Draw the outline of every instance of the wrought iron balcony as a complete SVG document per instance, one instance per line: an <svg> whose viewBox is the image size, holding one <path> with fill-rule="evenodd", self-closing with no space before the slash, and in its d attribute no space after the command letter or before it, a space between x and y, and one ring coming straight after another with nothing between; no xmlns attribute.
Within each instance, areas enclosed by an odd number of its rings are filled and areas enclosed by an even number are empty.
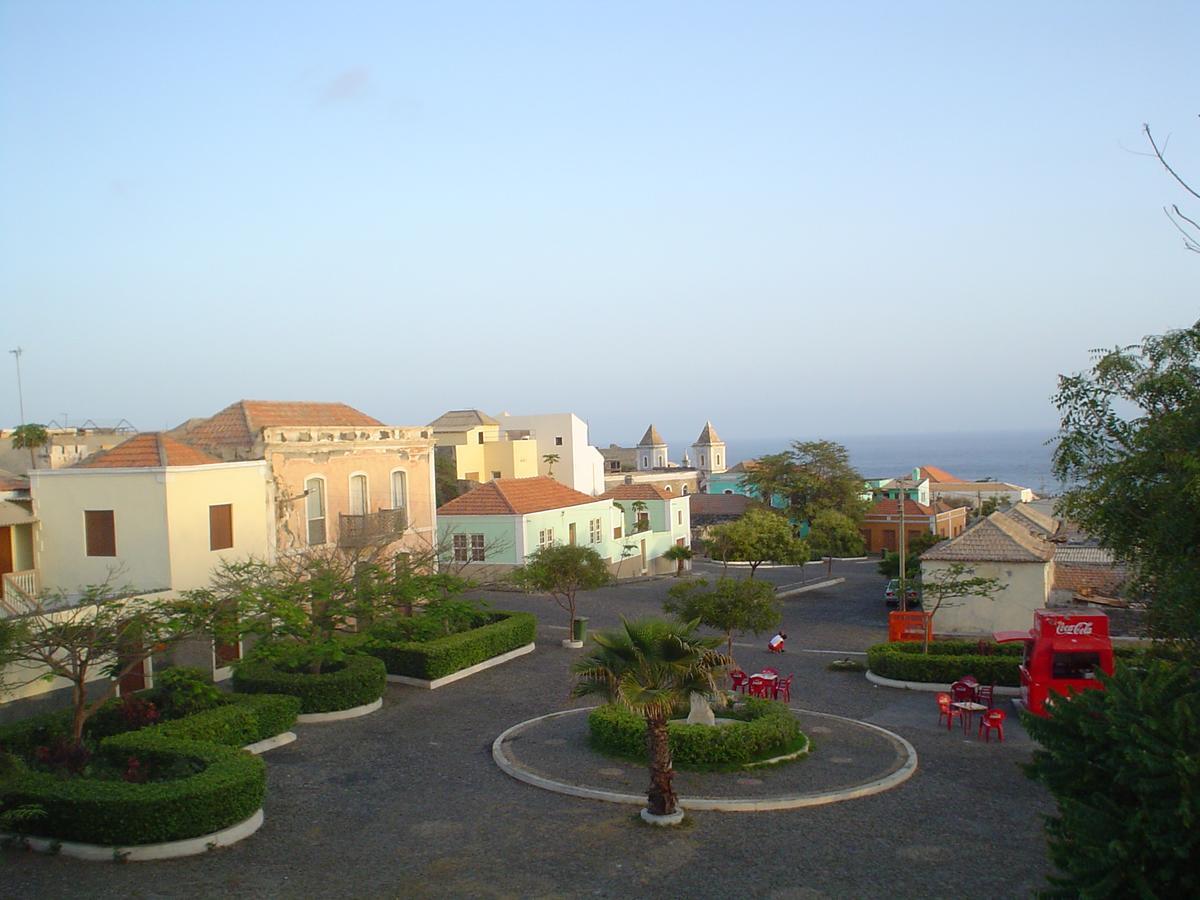
<svg viewBox="0 0 1200 900"><path fill-rule="evenodd" d="M373 545L385 544L398 539L407 528L407 517L405 508L395 508L362 515L339 514L338 547L345 549L359 549Z"/></svg>

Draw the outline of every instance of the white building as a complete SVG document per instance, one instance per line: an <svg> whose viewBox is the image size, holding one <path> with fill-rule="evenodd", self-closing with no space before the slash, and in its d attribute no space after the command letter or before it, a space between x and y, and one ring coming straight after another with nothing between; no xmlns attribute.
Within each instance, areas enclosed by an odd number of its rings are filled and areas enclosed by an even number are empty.
<svg viewBox="0 0 1200 900"><path fill-rule="evenodd" d="M578 491L595 497L604 492L604 460L598 449L590 445L587 423L572 413L560 413L537 415L513 415L502 413L495 417L509 440L525 437L536 439L539 474L550 475L558 481ZM545 461L545 457L552 454L558 456L558 461L550 464Z"/></svg>

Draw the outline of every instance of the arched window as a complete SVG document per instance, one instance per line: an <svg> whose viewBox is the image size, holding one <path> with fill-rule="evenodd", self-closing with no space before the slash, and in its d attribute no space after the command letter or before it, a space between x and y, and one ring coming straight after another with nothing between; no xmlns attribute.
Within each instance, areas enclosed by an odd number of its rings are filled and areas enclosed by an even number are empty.
<svg viewBox="0 0 1200 900"><path fill-rule="evenodd" d="M732 490L727 489L722 492L725 494L730 495L734 494Z"/></svg>
<svg viewBox="0 0 1200 900"><path fill-rule="evenodd" d="M705 466L705 458L704 453L700 454L700 463L701 467Z"/></svg>
<svg viewBox="0 0 1200 900"><path fill-rule="evenodd" d="M355 474L350 477L350 487L349 510L350 514L361 516L369 512L368 480L366 474Z"/></svg>
<svg viewBox="0 0 1200 900"><path fill-rule="evenodd" d="M671 485L667 485L663 488L667 493L671 493L672 489Z"/></svg>
<svg viewBox="0 0 1200 900"><path fill-rule="evenodd" d="M643 467L648 467L648 458L647 456L643 456L642 461Z"/></svg>
<svg viewBox="0 0 1200 900"><path fill-rule="evenodd" d="M401 470L396 470L391 473L391 504L393 509L401 509L406 508L407 502L407 496L406 473Z"/></svg>
<svg viewBox="0 0 1200 900"><path fill-rule="evenodd" d="M717 454L716 459L716 465L718 466L722 465L721 457L720 454Z"/></svg>
<svg viewBox="0 0 1200 900"><path fill-rule="evenodd" d="M308 545L317 545L326 543L326 515L324 478L313 477L306 480L305 485L306 535Z"/></svg>
<svg viewBox="0 0 1200 900"><path fill-rule="evenodd" d="M685 483L682 487L682 495L686 496L690 493L688 487Z"/></svg>

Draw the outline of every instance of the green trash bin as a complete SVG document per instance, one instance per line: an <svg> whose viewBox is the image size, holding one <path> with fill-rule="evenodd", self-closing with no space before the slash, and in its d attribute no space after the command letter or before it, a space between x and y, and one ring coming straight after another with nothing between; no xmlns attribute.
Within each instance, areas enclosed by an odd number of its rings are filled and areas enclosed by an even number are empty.
<svg viewBox="0 0 1200 900"><path fill-rule="evenodd" d="M582 642L586 640L588 618L584 617L575 617L574 624L573 640Z"/></svg>

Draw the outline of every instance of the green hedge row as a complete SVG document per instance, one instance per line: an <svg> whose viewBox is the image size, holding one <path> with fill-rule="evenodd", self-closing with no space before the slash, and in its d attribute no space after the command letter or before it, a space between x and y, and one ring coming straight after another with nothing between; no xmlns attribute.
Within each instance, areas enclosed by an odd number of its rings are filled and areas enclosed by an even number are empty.
<svg viewBox="0 0 1200 900"><path fill-rule="evenodd" d="M235 692L251 694L284 694L299 698L301 714L338 711L372 703L382 697L386 683L386 670L383 663L372 656L363 654L349 654L341 662L329 665L326 671L315 675L304 672L285 671L276 663L267 659L246 659L235 668L232 681Z"/></svg>
<svg viewBox="0 0 1200 900"><path fill-rule="evenodd" d="M536 617L528 613L497 611L492 622L481 627L425 642L393 643L369 634L353 645L359 650L382 661L388 673L428 680L438 679L533 642L536 635Z"/></svg>
<svg viewBox="0 0 1200 900"><path fill-rule="evenodd" d="M667 725L674 767L685 769L739 768L749 763L800 750L807 741L796 719L783 704L758 698L748 698L735 709L721 711L722 717L737 718L743 721L716 727L673 722ZM644 718L622 707L607 704L594 710L588 717L592 744L599 752L647 762L646 723Z"/></svg>
<svg viewBox="0 0 1200 900"><path fill-rule="evenodd" d="M28 823L30 835L122 847L185 839L220 831L249 817L262 806L266 783L264 761L246 752L204 741L184 740L163 733L164 728L150 728L110 737L101 742L100 752L120 766L132 756L146 762L184 759L201 768L196 774L174 780L136 784L119 780L63 779L51 773L31 771L20 765L0 782L0 795L6 805L38 804L47 814Z"/></svg>
<svg viewBox="0 0 1200 900"><path fill-rule="evenodd" d="M154 726L150 729L159 735L177 739L211 742L225 746L241 747L285 732L294 724L300 709L300 701L298 697L276 694L248 694L232 698L232 702L217 708Z"/></svg>
<svg viewBox="0 0 1200 900"><path fill-rule="evenodd" d="M878 644L868 648L868 664L870 671L882 677L903 681L946 684L951 684L966 675L972 675L982 684L1016 687L1020 685L1018 667L1021 657L1006 653L991 655L980 655L976 652L962 653L945 652L945 644L962 644L967 642L931 642L929 655L922 654L920 643L897 642ZM970 644L973 652L976 645Z"/></svg>

